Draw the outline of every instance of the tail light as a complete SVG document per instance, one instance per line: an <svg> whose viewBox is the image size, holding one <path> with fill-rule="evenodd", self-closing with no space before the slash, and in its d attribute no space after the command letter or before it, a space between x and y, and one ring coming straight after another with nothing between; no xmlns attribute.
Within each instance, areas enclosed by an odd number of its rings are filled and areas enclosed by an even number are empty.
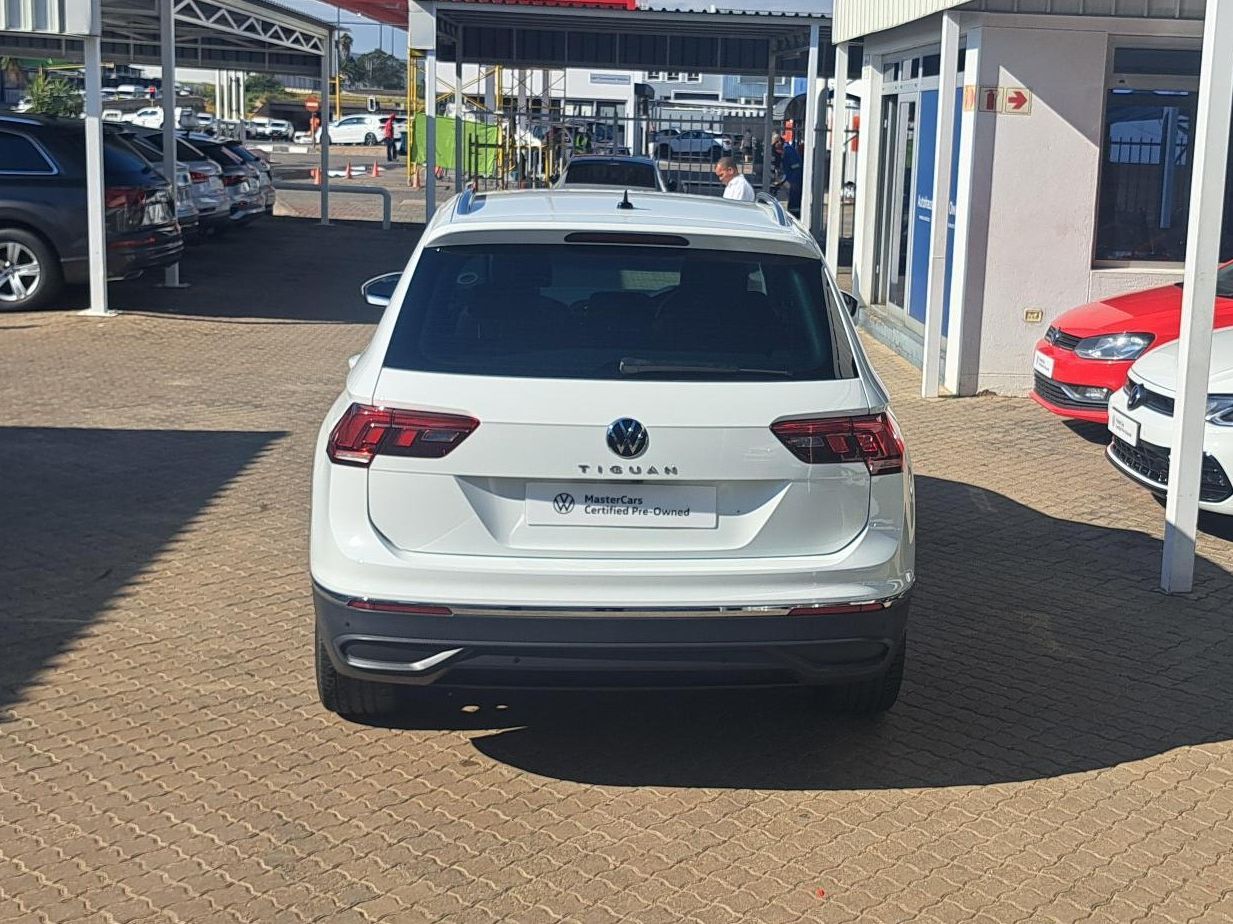
<svg viewBox="0 0 1233 924"><path fill-rule="evenodd" d="M196 184L209 182L210 178L210 174L197 171L190 171L190 178L192 183Z"/></svg>
<svg viewBox="0 0 1233 924"><path fill-rule="evenodd" d="M868 416L779 421L770 428L784 445L800 459L809 464L864 462L871 475L899 473L903 470L904 443L894 420L886 413Z"/></svg>
<svg viewBox="0 0 1233 924"><path fill-rule="evenodd" d="M224 186L228 187L241 185L247 177L239 174L224 174L222 178Z"/></svg>
<svg viewBox="0 0 1233 924"><path fill-rule="evenodd" d="M105 189L104 198L108 231L123 233L140 228L144 223L146 202L148 191L144 187L112 186Z"/></svg>
<svg viewBox="0 0 1233 924"><path fill-rule="evenodd" d="M383 455L425 458L441 458L448 454L478 427L479 422L471 417L381 408L353 403L335 426L328 441L327 453L332 462L367 467L376 455Z"/></svg>

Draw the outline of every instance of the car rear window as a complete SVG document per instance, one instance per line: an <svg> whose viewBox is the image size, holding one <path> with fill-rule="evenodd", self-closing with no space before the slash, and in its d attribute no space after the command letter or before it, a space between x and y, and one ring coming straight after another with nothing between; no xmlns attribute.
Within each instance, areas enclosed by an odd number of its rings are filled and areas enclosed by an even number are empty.
<svg viewBox="0 0 1233 924"><path fill-rule="evenodd" d="M566 185L585 184L657 189L654 168L648 164L609 162L579 162L575 161L568 166L564 181Z"/></svg>
<svg viewBox="0 0 1233 924"><path fill-rule="evenodd" d="M657 378L675 380L827 380L856 377L855 361L820 261L798 257L677 247L638 247L596 244L523 245L505 244L430 248L422 252L392 335L385 365L397 369L492 376L587 379Z"/></svg>

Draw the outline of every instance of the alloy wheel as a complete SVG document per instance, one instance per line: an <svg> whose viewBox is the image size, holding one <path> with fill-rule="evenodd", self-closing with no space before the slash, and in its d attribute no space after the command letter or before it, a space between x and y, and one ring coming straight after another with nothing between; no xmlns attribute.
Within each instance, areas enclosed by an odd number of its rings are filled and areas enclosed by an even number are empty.
<svg viewBox="0 0 1233 924"><path fill-rule="evenodd" d="M25 245L15 241L0 242L0 302L15 304L23 302L32 297L38 288L42 277L42 268L35 254Z"/></svg>

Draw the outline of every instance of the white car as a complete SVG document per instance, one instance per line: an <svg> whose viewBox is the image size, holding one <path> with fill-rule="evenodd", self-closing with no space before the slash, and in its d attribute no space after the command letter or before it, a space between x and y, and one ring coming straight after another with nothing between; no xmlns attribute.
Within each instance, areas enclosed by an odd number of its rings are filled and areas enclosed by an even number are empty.
<svg viewBox="0 0 1233 924"><path fill-rule="evenodd" d="M731 140L712 132L697 130L689 130L665 137L661 135L656 142L656 154L660 159L679 158L700 158L715 161L732 153Z"/></svg>
<svg viewBox="0 0 1233 924"><path fill-rule="evenodd" d="M383 128L388 115L384 114L355 114L329 123L330 144L359 144L372 146L383 143ZM406 117L395 117L395 137L406 130ZM320 129L316 135L320 139Z"/></svg>
<svg viewBox="0 0 1233 924"><path fill-rule="evenodd" d="M1132 479L1158 493L1164 493L1168 482L1179 343L1175 341L1145 354L1131 366L1126 386L1112 395L1109 406L1109 427L1113 437L1106 453L1114 465ZM1201 480L1199 509L1233 516L1233 328L1223 328L1214 332L1204 440L1204 457Z"/></svg>
<svg viewBox="0 0 1233 924"><path fill-rule="evenodd" d="M289 140L294 136L294 128L291 123L285 120L265 117L254 117L250 123L246 123L246 130L251 131L253 137L260 139ZM251 124L251 129L247 128Z"/></svg>
<svg viewBox="0 0 1233 924"><path fill-rule="evenodd" d="M914 495L909 460L885 390L863 352L847 306L810 234L778 206L654 192L538 190L456 196L433 216L403 272L369 281L364 295L386 311L321 426L314 456L309 560L316 607L316 667L320 699L329 710L357 718L392 710L415 686L809 685L828 688L824 699L847 712L874 713L891 707L899 691L914 570Z"/></svg>
<svg viewBox="0 0 1233 924"><path fill-rule="evenodd" d="M139 126L154 128L162 127L164 114L161 105L139 109L130 116L122 119ZM175 107L174 112L177 125L184 126L188 124L196 125L196 117L192 109L181 107Z"/></svg>

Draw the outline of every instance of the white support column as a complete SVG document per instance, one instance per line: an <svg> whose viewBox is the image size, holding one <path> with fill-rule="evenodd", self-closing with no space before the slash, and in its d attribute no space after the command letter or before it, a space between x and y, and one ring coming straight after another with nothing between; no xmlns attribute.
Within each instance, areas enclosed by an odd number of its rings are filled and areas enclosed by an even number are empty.
<svg viewBox="0 0 1233 924"><path fill-rule="evenodd" d="M838 268L843 213L842 202L842 190L845 155L847 144L847 76L849 43L845 42L836 46L830 141L831 156L826 225L826 259L833 272Z"/></svg>
<svg viewBox="0 0 1233 924"><path fill-rule="evenodd" d="M171 187L173 198L179 195L176 179L176 115L175 72L176 68L174 10L173 0L160 0L159 6L160 24L162 101L163 121L162 129L163 151L163 172ZM165 268L163 286L167 288L183 288L179 276L179 262Z"/></svg>
<svg viewBox="0 0 1233 924"><path fill-rule="evenodd" d="M332 65L335 46L335 32L328 30L321 60L321 92L318 112L320 120L319 166L321 183L320 190L320 224L329 225L329 189L330 185L329 168L329 157L330 139L329 134L330 92L330 82L332 74Z"/></svg>
<svg viewBox="0 0 1233 924"><path fill-rule="evenodd" d="M248 116L246 93L246 72L238 71L237 77L238 139L243 144L246 140L246 133L245 120Z"/></svg>
<svg viewBox="0 0 1233 924"><path fill-rule="evenodd" d="M463 126L464 97L463 92L463 69L459 54L460 49L456 43L455 48L455 55L459 58L455 62L454 106L455 110L455 162L454 166L455 174L454 192L461 192L464 182L463 169L463 141L464 137Z"/></svg>
<svg viewBox="0 0 1233 924"><path fill-rule="evenodd" d="M108 308L104 190L105 186L102 144L102 107L101 86L102 80L100 0L92 0L90 17L91 32L83 37L85 93L84 122L86 157L87 224L89 268L90 306L81 314L89 316L108 316L115 313Z"/></svg>
<svg viewBox="0 0 1233 924"><path fill-rule="evenodd" d="M771 147L771 138L773 131L774 87L776 72L776 54L773 42L768 41L768 57L767 86L765 96L765 107L763 130L763 163L761 187L762 191L770 195L772 154Z"/></svg>
<svg viewBox="0 0 1233 924"><path fill-rule="evenodd" d="M948 248L948 235L958 58L959 30L958 14L947 11L942 17L941 54L938 95L927 296L923 354L921 395L927 398L938 397L941 366L942 328Z"/></svg>
<svg viewBox="0 0 1233 924"><path fill-rule="evenodd" d="M882 135L881 115L883 104L882 56L866 54L863 61L865 92L861 102L861 121L859 131L859 154L857 162L856 198L854 205L853 263L852 267L853 291L864 302L870 304L876 303L879 293L875 292L874 256L876 252L877 214L887 190L880 188L878 168Z"/></svg>
<svg viewBox="0 0 1233 924"><path fill-rule="evenodd" d="M943 372L944 388L954 396L967 396L977 393L976 376L970 374L968 368L979 351L979 344L970 342L975 338L979 311L968 299L971 264L980 258L972 250L985 244L974 205L978 136L981 114L974 109L962 112L959 148L955 155L958 163L955 197L956 206L955 227L951 258L951 283L949 291L949 317L945 365ZM964 76L965 86L979 87L980 63L983 29L969 28L966 34ZM991 129L994 116L988 114L985 126ZM987 222L987 216L978 216Z"/></svg>
<svg viewBox="0 0 1233 924"><path fill-rule="evenodd" d="M819 83L818 76L820 68L820 26L815 23L810 26L809 49L806 82L806 107L804 124L801 136L805 142L802 182L803 186L799 216L810 232L816 236L819 232L815 207L815 181L820 177L819 164L820 147L824 147L824 142L819 136Z"/></svg>
<svg viewBox="0 0 1233 924"><path fill-rule="evenodd" d="M221 71L216 69L215 72L214 95L214 114L216 119L221 118L222 104Z"/></svg>
<svg viewBox="0 0 1233 924"><path fill-rule="evenodd" d="M1172 435L1161 586L1168 593L1188 593L1193 587L1197 525L1217 273L1225 194L1227 153L1230 133L1230 109L1233 104L1233 71L1227 67L1226 50L1233 46L1233 0L1207 0L1197 111L1184 277L1176 395Z"/></svg>
<svg viewBox="0 0 1233 924"><path fill-rule="evenodd" d="M426 153L425 182L426 221L431 221L436 209L436 184L435 171L437 164L436 137L437 57L434 34L432 46L425 50L425 103Z"/></svg>

